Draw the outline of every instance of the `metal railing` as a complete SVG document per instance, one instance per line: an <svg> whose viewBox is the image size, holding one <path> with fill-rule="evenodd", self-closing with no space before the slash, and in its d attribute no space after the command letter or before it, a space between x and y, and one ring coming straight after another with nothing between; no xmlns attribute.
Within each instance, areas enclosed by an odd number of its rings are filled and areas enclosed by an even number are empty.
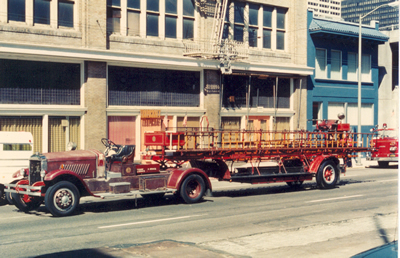
<svg viewBox="0 0 400 258"><path fill-rule="evenodd" d="M247 43L241 42L225 39L219 45L216 41L210 40L201 40L190 42L184 42L185 47L184 51L184 55L196 57L201 57L211 59L216 59L220 57L225 54L226 55L234 56L236 58L247 58L249 54L249 47Z"/></svg>
<svg viewBox="0 0 400 258"><path fill-rule="evenodd" d="M109 91L109 105L134 106L177 106L198 107L200 103L200 95L198 94L182 93L170 92L148 91L150 92L140 91L131 92L127 91Z"/></svg>
<svg viewBox="0 0 400 258"><path fill-rule="evenodd" d="M80 89L54 89L20 88L0 88L0 104L31 104L54 105L80 105Z"/></svg>

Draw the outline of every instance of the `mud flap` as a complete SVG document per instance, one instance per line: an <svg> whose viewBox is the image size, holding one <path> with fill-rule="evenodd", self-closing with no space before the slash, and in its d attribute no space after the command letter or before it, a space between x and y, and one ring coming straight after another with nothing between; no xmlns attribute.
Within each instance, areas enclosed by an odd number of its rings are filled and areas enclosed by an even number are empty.
<svg viewBox="0 0 400 258"><path fill-rule="evenodd" d="M213 197L212 192L210 189L207 189L206 193L205 191L205 196L209 197Z"/></svg>

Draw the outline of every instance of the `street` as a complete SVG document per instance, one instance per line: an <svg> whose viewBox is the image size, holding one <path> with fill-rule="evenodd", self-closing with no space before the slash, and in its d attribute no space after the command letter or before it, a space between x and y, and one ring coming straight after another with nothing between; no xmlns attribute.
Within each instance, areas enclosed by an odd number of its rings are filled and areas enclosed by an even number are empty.
<svg viewBox="0 0 400 258"><path fill-rule="evenodd" d="M349 168L345 176L341 176L341 183L333 190L317 190L315 180L306 182L300 189L293 189L282 183L263 185L237 184L212 180L213 188L213 196L204 198L203 202L191 205L185 204L172 195L167 195L160 201L145 201L141 198L102 200L91 198L81 199L79 213L73 216L58 218L52 217L42 204L39 210L26 214L17 210L15 206L6 205L0 207L0 249L3 257L146 257L262 257L348 257L377 246L397 240L398 216L398 172L397 165L393 165L388 168L378 168L375 164L369 167Z"/></svg>

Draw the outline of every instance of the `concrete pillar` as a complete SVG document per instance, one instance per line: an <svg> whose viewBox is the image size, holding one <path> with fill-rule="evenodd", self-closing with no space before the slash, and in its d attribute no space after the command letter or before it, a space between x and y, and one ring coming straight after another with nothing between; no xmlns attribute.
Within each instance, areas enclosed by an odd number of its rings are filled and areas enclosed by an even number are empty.
<svg viewBox="0 0 400 258"><path fill-rule="evenodd" d="M86 73L85 92L85 102L87 109L84 120L85 126L85 149L94 149L103 150L104 147L101 142L101 138L107 137L107 117L106 113L107 97L107 87L106 72L107 64L102 62L85 62Z"/></svg>
<svg viewBox="0 0 400 258"><path fill-rule="evenodd" d="M211 128L218 129L220 126L220 113L221 109L220 102L221 86L220 74L219 71L205 70L204 77L205 77L204 98L204 107L206 110L206 114L208 118L209 122L209 127Z"/></svg>

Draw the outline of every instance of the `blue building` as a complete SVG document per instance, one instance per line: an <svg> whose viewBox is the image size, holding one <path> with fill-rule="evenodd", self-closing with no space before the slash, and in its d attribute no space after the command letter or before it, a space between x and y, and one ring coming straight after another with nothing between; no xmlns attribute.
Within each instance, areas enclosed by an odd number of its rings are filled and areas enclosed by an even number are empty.
<svg viewBox="0 0 400 258"><path fill-rule="evenodd" d="M312 131L315 127L315 119L337 119L337 113L344 113L346 117L344 122L350 123L353 131L357 133L358 117L358 40L359 29L358 24L341 21L329 20L313 17L312 11L308 11L308 38L307 49L308 53L307 66L315 68L314 74L308 78L307 105L307 130ZM379 80L378 53L378 45L384 43L388 40L387 36L378 31L379 25L375 23L370 26L362 26L362 62L361 69L362 87L361 116L362 132L367 132L378 123L378 96Z"/></svg>

